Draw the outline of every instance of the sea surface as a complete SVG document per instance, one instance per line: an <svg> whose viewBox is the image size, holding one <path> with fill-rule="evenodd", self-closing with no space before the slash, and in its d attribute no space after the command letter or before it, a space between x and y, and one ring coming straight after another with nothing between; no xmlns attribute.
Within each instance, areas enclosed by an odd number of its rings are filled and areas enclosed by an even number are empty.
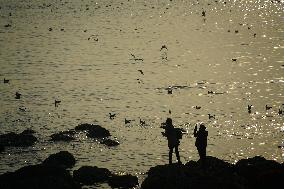
<svg viewBox="0 0 284 189"><path fill-rule="evenodd" d="M136 174L141 180L150 167L168 163L168 152L167 141L161 134L161 123L171 116L174 126L184 128L187 132L181 140L180 151L182 162L199 159L194 143L193 130L196 124L204 122L209 132L207 154L234 163L241 159L258 155L280 162L284 162L284 148L277 147L284 144L284 128L283 115L278 115L279 109L284 109L284 1L252 0L198 0L34 0L0 0L0 134L11 132L20 132L29 128L35 130L38 141L34 146L26 148L9 147L0 156L0 174L28 165L40 163L51 154L63 150L71 152L78 161L73 170L85 165L109 168L112 172ZM113 139L120 141L120 146L109 148L87 137L82 133L76 134L76 140L71 142L50 142L50 134L71 129L82 123L98 124L110 131ZM15 92L22 93L21 99L15 99ZM58 107L54 106L54 100L62 100ZM109 113L117 113L113 121L109 117ZM252 105L252 112L248 113L247 105ZM3 84L4 78L9 79L9 84ZM130 124L125 124L125 118L131 120ZM266 111L265 105L273 107ZM145 121L145 125L140 125L140 120ZM216 116L210 120L208 114ZM108 188L107 184L100 187ZM167 93L172 89L172 94Z"/></svg>

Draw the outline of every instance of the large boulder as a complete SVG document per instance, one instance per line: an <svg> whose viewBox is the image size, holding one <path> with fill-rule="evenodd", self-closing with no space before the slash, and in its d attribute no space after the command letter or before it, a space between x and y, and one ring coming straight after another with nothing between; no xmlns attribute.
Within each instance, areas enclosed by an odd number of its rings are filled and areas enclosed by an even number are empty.
<svg viewBox="0 0 284 189"><path fill-rule="evenodd" d="M239 160L236 164L236 170L239 175L245 178L248 184L248 187L253 188L278 188L276 187L282 185L282 183L283 179L284 181L284 167L279 163L275 161L271 160L267 160L263 157L257 156L256 157L245 159Z"/></svg>
<svg viewBox="0 0 284 189"><path fill-rule="evenodd" d="M109 179L108 184L113 188L132 188L138 185L139 184L138 182L138 178L135 176L133 176L128 174L126 175L112 175Z"/></svg>
<svg viewBox="0 0 284 189"><path fill-rule="evenodd" d="M75 127L76 132L77 131L86 131L87 133L87 137L93 138L95 139L99 138L103 138L111 136L110 132L106 129L100 126L101 125L85 124L81 124Z"/></svg>
<svg viewBox="0 0 284 189"><path fill-rule="evenodd" d="M159 165L151 168L148 172L148 176L143 182L141 186L142 189L152 189L156 188L173 189L171 188L182 189L190 188L195 189L203 189L207 188L216 189L225 189L229 188L236 189L243 189L244 181L242 178L236 175L234 170L233 165L213 157L208 156L206 159L206 166L202 165L200 161L197 162L191 161L185 164L187 165L179 164Z"/></svg>
<svg viewBox="0 0 284 189"><path fill-rule="evenodd" d="M91 185L95 183L106 182L111 174L111 173L108 169L104 168L99 168L95 166L84 166L75 171L74 169L73 175L74 179L79 182L85 185Z"/></svg>
<svg viewBox="0 0 284 189"><path fill-rule="evenodd" d="M62 131L58 133L53 134L50 136L51 140L55 142L58 141L63 141L68 142L74 140L75 138L74 139L75 132L74 130L70 130L68 131Z"/></svg>
<svg viewBox="0 0 284 189"><path fill-rule="evenodd" d="M5 149L6 148L2 145L0 145L0 153L4 151Z"/></svg>
<svg viewBox="0 0 284 189"><path fill-rule="evenodd" d="M29 129L28 130L24 130L22 133L18 134L11 132L6 134L0 135L0 145L5 146L21 147L25 147L33 145L37 140L38 139L34 136L33 135L34 131L33 131Z"/></svg>
<svg viewBox="0 0 284 189"><path fill-rule="evenodd" d="M120 143L118 141L107 138L108 139L104 139L100 141L100 143L105 145L109 147L111 147L118 146Z"/></svg>
<svg viewBox="0 0 284 189"><path fill-rule="evenodd" d="M7 173L0 175L0 188L11 189L29 188L30 189L81 189L80 185L74 181L69 172L62 168L61 167L51 166L43 164L37 165L32 165L21 168L16 171L11 173Z"/></svg>
<svg viewBox="0 0 284 189"><path fill-rule="evenodd" d="M50 155L48 158L43 161L43 164L53 166L61 167L65 168L69 168L74 166L76 161L73 155L67 151L61 151L55 154Z"/></svg>

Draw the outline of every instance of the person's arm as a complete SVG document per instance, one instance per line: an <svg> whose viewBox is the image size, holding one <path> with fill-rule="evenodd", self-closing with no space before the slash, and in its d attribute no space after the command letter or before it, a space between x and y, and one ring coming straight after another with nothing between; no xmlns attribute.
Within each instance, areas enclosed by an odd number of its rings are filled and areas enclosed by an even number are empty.
<svg viewBox="0 0 284 189"><path fill-rule="evenodd" d="M196 136L197 138L197 124L194 129L194 134L193 132L195 138Z"/></svg>

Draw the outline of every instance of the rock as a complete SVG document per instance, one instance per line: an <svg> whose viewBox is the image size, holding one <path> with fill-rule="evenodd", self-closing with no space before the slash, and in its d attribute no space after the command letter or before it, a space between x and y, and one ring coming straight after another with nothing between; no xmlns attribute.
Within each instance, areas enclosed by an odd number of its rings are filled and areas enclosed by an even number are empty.
<svg viewBox="0 0 284 189"><path fill-rule="evenodd" d="M35 133L35 131L31 129L27 129L25 130L20 134L25 135L31 135Z"/></svg>
<svg viewBox="0 0 284 189"><path fill-rule="evenodd" d="M60 167L57 167L41 164L37 165L32 165L21 168L16 171L11 173L7 173L0 175L0 188L11 189L27 188L32 189L79 189L82 187L78 183L74 182L69 172L64 169Z"/></svg>
<svg viewBox="0 0 284 189"><path fill-rule="evenodd" d="M138 182L138 178L135 176L133 176L128 174L126 175L112 175L109 179L108 184L113 188L132 188L138 185L139 184Z"/></svg>
<svg viewBox="0 0 284 189"><path fill-rule="evenodd" d="M160 165L151 168L148 172L148 176L141 185L141 189L148 189L161 188L168 189L172 188L183 189L187 188L198 189L208 188L213 189L217 189L221 188L225 189L228 188L239 189L243 189L244 184L244 180L242 178L235 174L234 165L230 164L216 158L208 156L206 160L206 167L202 166L200 161L195 162L191 161L184 165L180 164Z"/></svg>
<svg viewBox="0 0 284 189"><path fill-rule="evenodd" d="M108 169L104 168L99 168L95 166L84 166L75 171L74 169L73 175L74 179L79 182L85 185L91 185L95 183L104 182L106 182L111 174L111 173Z"/></svg>
<svg viewBox="0 0 284 189"><path fill-rule="evenodd" d="M59 153L53 154L48 157L48 158L43 161L43 164L53 166L61 167L66 168L70 168L74 166L76 161L73 155L67 151L60 151Z"/></svg>
<svg viewBox="0 0 284 189"><path fill-rule="evenodd" d="M101 141L100 142L100 143L110 147L118 146L119 144L119 142L111 139L105 139Z"/></svg>
<svg viewBox="0 0 284 189"><path fill-rule="evenodd" d="M66 142L71 141L75 139L74 137L75 131L73 130L69 130L71 131L62 131L58 133L53 134L50 136L52 141L64 141Z"/></svg>
<svg viewBox="0 0 284 189"><path fill-rule="evenodd" d="M238 174L246 179L250 188L275 188L283 184L281 184L284 179L284 170L283 166L279 163L275 161L271 160L266 160L265 158L258 156L255 157L246 159L239 160L236 164L236 169Z"/></svg>
<svg viewBox="0 0 284 189"><path fill-rule="evenodd" d="M5 149L6 148L2 145L0 145L0 153L4 151Z"/></svg>
<svg viewBox="0 0 284 189"><path fill-rule="evenodd" d="M38 139L34 136L33 136L31 132L33 130L26 130L19 134L15 134L17 133L11 132L6 134L0 135L0 145L5 146L21 147L25 147L33 145L37 140Z"/></svg>
<svg viewBox="0 0 284 189"><path fill-rule="evenodd" d="M87 131L87 137L98 139L96 138L103 138L111 136L109 131L108 130L104 128L99 125L85 124L81 124L75 127L76 132L77 131Z"/></svg>

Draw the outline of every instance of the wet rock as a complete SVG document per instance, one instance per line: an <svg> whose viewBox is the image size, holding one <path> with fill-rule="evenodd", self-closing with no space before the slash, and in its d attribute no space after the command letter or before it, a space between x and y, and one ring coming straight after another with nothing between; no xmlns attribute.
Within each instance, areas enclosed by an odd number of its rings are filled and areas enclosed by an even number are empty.
<svg viewBox="0 0 284 189"><path fill-rule="evenodd" d="M7 173L0 175L0 188L11 189L29 188L30 189L81 189L80 185L73 180L69 172L64 169L60 167L56 167L43 164L34 165L23 167L16 171L11 173Z"/></svg>
<svg viewBox="0 0 284 189"><path fill-rule="evenodd" d="M26 130L19 134L15 134L17 133L11 132L6 134L0 135L0 145L5 146L23 147L25 147L33 145L37 140L37 138L31 134L34 134L30 132L33 130Z"/></svg>
<svg viewBox="0 0 284 189"><path fill-rule="evenodd" d="M108 169L104 168L99 168L95 166L84 166L74 171L73 174L74 179L79 182L85 185L91 185L95 183L104 182L106 182L111 174L111 173Z"/></svg>
<svg viewBox="0 0 284 189"><path fill-rule="evenodd" d="M138 178L135 176L133 176L128 174L126 175L112 175L109 179L108 184L113 188L132 188L138 185L139 184L138 182Z"/></svg>
<svg viewBox="0 0 284 189"><path fill-rule="evenodd" d="M5 149L5 147L1 145L0 146L0 153L4 151Z"/></svg>
<svg viewBox="0 0 284 189"><path fill-rule="evenodd" d="M111 136L109 131L108 130L104 128L99 125L87 124L81 124L75 127L76 132L77 131L86 131L87 133L87 137L98 139L96 138L103 138Z"/></svg>
<svg viewBox="0 0 284 189"><path fill-rule="evenodd" d="M105 140L101 140L100 143L105 145L109 147L119 146L117 145L121 144L117 141L110 139L103 139Z"/></svg>
<svg viewBox="0 0 284 189"><path fill-rule="evenodd" d="M57 133L53 134L50 136L52 141L64 141L66 142L74 140L75 138L74 139L75 131L73 130L69 130L71 131L64 131Z"/></svg>
<svg viewBox="0 0 284 189"><path fill-rule="evenodd" d="M43 161L43 164L53 166L61 167L65 168L69 168L73 167L76 161L73 155L67 151L61 151L55 154L50 155L48 158Z"/></svg>
<svg viewBox="0 0 284 189"><path fill-rule="evenodd" d="M252 188L276 188L281 185L281 184L284 179L284 170L283 166L279 163L275 161L271 160L266 160L265 158L258 156L255 157L241 160L236 163L236 169L238 174L246 179L248 183L248 186Z"/></svg>
<svg viewBox="0 0 284 189"><path fill-rule="evenodd" d="M227 188L240 189L244 188L244 181L242 178L235 174L234 167L230 164L216 158L212 157L207 157L206 167L202 166L200 161L196 162L192 161L189 162L184 165L180 164L162 165L150 168L148 172L148 177L142 182L141 188L145 189L162 188L168 189L172 188L183 189L187 188L198 189L212 188L217 189L222 188L226 189Z"/></svg>

